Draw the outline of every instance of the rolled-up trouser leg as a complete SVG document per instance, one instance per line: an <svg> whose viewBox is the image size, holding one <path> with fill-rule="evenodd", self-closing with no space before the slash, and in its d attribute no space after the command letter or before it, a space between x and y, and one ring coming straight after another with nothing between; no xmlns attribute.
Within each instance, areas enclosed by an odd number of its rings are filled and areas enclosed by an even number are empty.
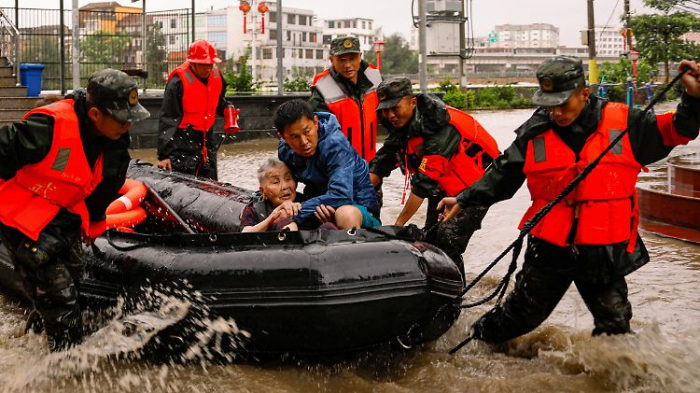
<svg viewBox="0 0 700 393"><path fill-rule="evenodd" d="M561 299L570 285L572 280L555 272L547 271L531 265L526 261L521 271L517 274L515 287L509 294L503 304L496 307L481 317L473 326L473 338L492 343L499 343L507 341L532 331L548 317Z"/></svg>
<svg viewBox="0 0 700 393"><path fill-rule="evenodd" d="M576 281L575 284L585 303L594 318L594 326L593 335L610 334L623 334L631 332L630 325L630 321L632 317L632 307L628 300L628 294L627 285L624 277L615 281L603 284L593 284Z"/></svg>
<svg viewBox="0 0 700 393"><path fill-rule="evenodd" d="M470 206L465 208L452 220L439 226L437 230L437 237L435 245L442 249L458 266L464 278L464 268L462 255L465 251L472 236L475 231L481 228L481 223L488 210L488 207L478 206Z"/></svg>

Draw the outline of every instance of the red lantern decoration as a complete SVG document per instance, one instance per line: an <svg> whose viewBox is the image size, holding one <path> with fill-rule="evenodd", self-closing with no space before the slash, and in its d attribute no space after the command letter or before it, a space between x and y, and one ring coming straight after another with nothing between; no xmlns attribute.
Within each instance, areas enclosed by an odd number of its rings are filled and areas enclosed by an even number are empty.
<svg viewBox="0 0 700 393"><path fill-rule="evenodd" d="M262 18L261 31L264 35L265 29L265 13L269 12L269 7L266 5L264 1L263 1L259 3L258 8L258 12L262 14Z"/></svg>
<svg viewBox="0 0 700 393"><path fill-rule="evenodd" d="M247 13L251 10L251 6L250 5L246 0L242 0L239 6L239 10L243 12L244 18L244 19L243 31L245 35L247 32Z"/></svg>

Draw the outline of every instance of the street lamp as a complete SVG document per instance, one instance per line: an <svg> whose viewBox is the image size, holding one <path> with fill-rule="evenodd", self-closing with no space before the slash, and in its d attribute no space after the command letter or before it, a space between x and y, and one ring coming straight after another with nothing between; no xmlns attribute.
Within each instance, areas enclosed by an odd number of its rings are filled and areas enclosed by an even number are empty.
<svg viewBox="0 0 700 393"><path fill-rule="evenodd" d="M377 67L381 72L381 53L382 53L384 49L385 41L381 40L377 40L373 43L373 47L376 54L377 60Z"/></svg>

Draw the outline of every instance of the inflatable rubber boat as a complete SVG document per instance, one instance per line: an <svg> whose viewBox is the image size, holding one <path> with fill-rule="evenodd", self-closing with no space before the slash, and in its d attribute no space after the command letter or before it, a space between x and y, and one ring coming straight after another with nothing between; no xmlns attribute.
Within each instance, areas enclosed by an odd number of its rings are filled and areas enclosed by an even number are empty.
<svg viewBox="0 0 700 393"><path fill-rule="evenodd" d="M149 193L141 205L148 214L146 219L129 233L110 230L90 247L83 246L84 275L80 285L81 300L87 307L100 308L112 307L120 296L133 300L149 285L187 282L188 289L199 293L211 314L234 319L239 329L249 332L244 349L255 353L335 354L361 350L393 342L407 347L436 339L446 332L458 317L460 311L457 299L462 289L462 278L456 265L438 248L412 238L403 227L381 227L375 230L326 230L287 232L237 233L239 214L252 192L219 182L197 180L185 175L164 173L151 166L132 162L128 176L147 184ZM0 252L0 286L6 291L21 294L21 286L3 246Z"/></svg>

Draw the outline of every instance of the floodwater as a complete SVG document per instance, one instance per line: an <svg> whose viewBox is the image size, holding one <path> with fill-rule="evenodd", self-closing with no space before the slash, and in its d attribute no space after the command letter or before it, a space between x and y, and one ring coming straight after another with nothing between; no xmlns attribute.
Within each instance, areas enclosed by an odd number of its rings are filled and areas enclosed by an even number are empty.
<svg viewBox="0 0 700 393"><path fill-rule="evenodd" d="M49 355L44 336L21 335L25 317L22 308L0 295L0 391L120 392L124 391L209 392L245 391L295 392L319 391L342 392L479 391L515 392L526 391L588 392L619 391L642 392L698 392L700 386L700 246L642 233L653 261L627 278L634 313L632 327L636 335L591 338L592 318L575 290L571 288L549 319L535 331L512 342L505 348L496 349L474 341L452 357L447 352L464 338L470 325L492 305L486 305L465 311L452 329L438 341L400 354L377 352L361 354L341 362L316 362L247 364L211 364L195 362L186 365L133 360L112 360L101 354L99 345L90 341L78 349L92 355L77 362L69 355ZM483 223L483 229L475 234L465 255L468 278L475 276L499 254L518 234L516 227L529 202L527 190L521 189L514 198L491 208ZM222 180L247 188L257 188L256 169L264 158L274 156L275 142L270 140L225 146L220 153L219 175ZM504 111L473 114L494 136L503 150L511 142L515 128L527 119L532 110ZM391 223L401 209L400 202L404 178L396 171L385 183L385 207L381 215L384 223ZM477 299L494 289L507 269L507 256L467 297ZM691 145L675 150L672 155L700 152L700 142L694 141ZM154 151L133 151L133 157L154 160ZM646 177L655 177L663 168L659 162ZM412 221L420 225L425 215L419 214ZM69 362L78 363L71 367L60 367Z"/></svg>

